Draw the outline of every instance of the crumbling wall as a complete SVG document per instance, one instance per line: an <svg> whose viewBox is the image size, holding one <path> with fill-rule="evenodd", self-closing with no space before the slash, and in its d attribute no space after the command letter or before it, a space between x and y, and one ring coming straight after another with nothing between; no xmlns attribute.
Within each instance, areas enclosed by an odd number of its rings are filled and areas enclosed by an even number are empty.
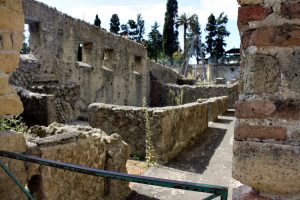
<svg viewBox="0 0 300 200"><path fill-rule="evenodd" d="M197 101L198 103L202 103L204 102L208 104L208 121L216 121L218 118L218 116L223 114L227 111L228 103L228 98L227 96L224 96L220 97L215 97L207 99L198 99Z"/></svg>
<svg viewBox="0 0 300 200"><path fill-rule="evenodd" d="M176 84L178 81L179 80L183 78L183 77L178 74L177 72L170 68L154 62L149 59L147 64L148 64L151 75L151 79L164 83L171 83Z"/></svg>
<svg viewBox="0 0 300 200"><path fill-rule="evenodd" d="M18 65L19 59L19 52L22 46L23 36L23 14L21 0L1 0L0 3L0 119L7 116L18 115L23 112L23 107L19 97L13 87L9 85L9 77ZM11 151L22 153L26 151L26 146L24 137L22 135L12 132L0 132L0 150ZM9 177L0 168L0 199L21 200L25 198L21 191ZM26 184L25 164L23 162L4 158L0 158L15 175L22 184Z"/></svg>
<svg viewBox="0 0 300 200"><path fill-rule="evenodd" d="M239 93L238 88L238 83L233 84L221 85L210 85L206 86L194 85L195 86L187 85L163 84L157 81L153 81L153 87L155 88L153 91L153 95L151 95L151 106L168 106L179 105L194 102L198 99L207 99L218 96L228 96L228 107L233 109L238 98Z"/></svg>
<svg viewBox="0 0 300 200"><path fill-rule="evenodd" d="M131 147L131 154L138 156L145 156L146 150L146 121L148 121L150 125L149 131L153 134L151 138L152 141L155 159L159 162L164 163L175 157L191 140L203 132L208 126L208 103L204 102L205 103L192 103L178 106L159 108L147 108L148 116L147 120L145 116L146 108L140 107L135 107L121 106L106 104L95 103L90 105L89 110L89 122L91 126L100 128L107 132L108 134L119 133L122 137ZM217 98L221 100L219 105L217 99L214 109L218 110L218 106L220 106L220 111L218 112L223 112L222 109L227 108L227 103L226 96L222 98ZM221 103L225 104L221 106Z"/></svg>
<svg viewBox="0 0 300 200"><path fill-rule="evenodd" d="M240 4L238 22L241 38L241 53L242 57L240 82L241 88L241 94L236 109L237 123L235 129L235 133L233 165L233 177L257 191L246 195L241 199L262 198L259 195L275 199L300 199L300 144L299 135L300 113L300 36L300 0L280 0L274 1L250 0L238 0Z"/></svg>
<svg viewBox="0 0 300 200"><path fill-rule="evenodd" d="M226 82L230 82L229 83L233 80L238 80L240 75L240 65L234 64L226 64L222 65L220 64L218 65L208 65L207 75L208 81L215 81L216 78L224 78Z"/></svg>
<svg viewBox="0 0 300 200"><path fill-rule="evenodd" d="M24 20L21 1L19 0L2 0L0 3L0 116L9 115L16 115L20 114L23 110L22 104L19 98L13 88L9 84L8 80L10 75L16 68L18 64L19 60L19 52L22 46L23 36L23 20Z"/></svg>
<svg viewBox="0 0 300 200"><path fill-rule="evenodd" d="M42 158L65 162L92 168L102 169L127 173L126 164L129 154L129 148L127 144L123 142L119 135L115 134L108 137L103 131L87 127L67 126L55 123L47 127L34 126L30 130L30 134L38 136L37 138L32 138L28 140L29 145L28 153ZM106 199L123 199L128 195L129 191L128 182L110 180L106 178L98 177L76 173L58 169L41 166L34 164L28 164L28 178L40 182L37 184L32 183L28 185L37 199L88 199L92 200L101 198Z"/></svg>
<svg viewBox="0 0 300 200"><path fill-rule="evenodd" d="M23 0L23 6L25 18L25 23L29 24L30 37L29 40L32 56L22 56L21 60L20 69L11 77L11 82L19 86L26 86L26 89L32 91L32 86L43 86L52 87L53 83L57 88L61 88L71 83L77 85L80 89L80 95L77 100L78 108L74 107L76 115L85 115L89 104L95 102L111 103L121 105L128 105L141 106L144 97L148 99L150 89L149 72L147 65L147 54L146 49L142 45L111 33L80 20L74 19L42 3L32 0ZM82 49L82 59L77 56L80 48ZM57 109L57 115L58 117L65 111ZM64 116L67 118L73 118L73 116ZM63 115L59 121L63 122Z"/></svg>

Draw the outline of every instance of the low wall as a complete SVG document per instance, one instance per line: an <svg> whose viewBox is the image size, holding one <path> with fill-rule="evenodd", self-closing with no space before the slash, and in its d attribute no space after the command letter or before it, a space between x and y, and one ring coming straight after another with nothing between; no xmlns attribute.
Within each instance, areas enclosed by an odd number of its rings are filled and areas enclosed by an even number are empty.
<svg viewBox="0 0 300 200"><path fill-rule="evenodd" d="M179 80L183 78L182 76L177 73L177 72L170 68L154 62L149 59L148 60L147 64L148 64L151 75L151 79L153 79L159 81L163 83L171 83L176 84L178 81Z"/></svg>
<svg viewBox="0 0 300 200"><path fill-rule="evenodd" d="M200 103L206 102L208 105L208 121L216 121L218 118L218 116L223 114L227 111L228 103L228 98L227 96L223 96L221 97L215 97L208 99L198 99L197 102Z"/></svg>
<svg viewBox="0 0 300 200"><path fill-rule="evenodd" d="M29 131L27 142L27 148L23 135L10 133L0 133L0 149L32 155L43 158L55 160L89 167L127 173L126 164L129 154L129 146L121 140L120 136L116 134L109 136L99 129L95 129L87 127L73 126L66 126L54 123L48 127L38 126L33 126ZM112 180L105 178L90 176L34 164L27 163L25 169L25 162L16 161L11 159L0 159L6 162L23 185L27 185L29 189L36 199L42 199L46 200L55 199L85 199L89 200L100 199L107 200L124 199L130 191L127 182ZM0 171L0 199L25 199L24 195L5 174Z"/></svg>
<svg viewBox="0 0 300 200"><path fill-rule="evenodd" d="M131 147L131 153L140 156L145 156L146 152L146 122L145 113L147 110L149 118L147 120L150 124L151 138L153 146L154 156L158 163L165 163L176 156L182 149L187 146L190 141L198 135L202 133L208 126L208 118L207 103L192 103L174 107L154 108L133 107L112 105L99 103L89 105L89 122L92 127L100 128L109 134L118 132Z"/></svg>
<svg viewBox="0 0 300 200"><path fill-rule="evenodd" d="M194 102L198 99L207 99L218 96L228 96L228 108L235 108L235 103L238 99L238 83L226 85L212 85L204 86L194 85L196 86L186 85L164 84L157 81L152 81L151 86L153 88L150 103L151 101L151 106L168 106L179 105Z"/></svg>

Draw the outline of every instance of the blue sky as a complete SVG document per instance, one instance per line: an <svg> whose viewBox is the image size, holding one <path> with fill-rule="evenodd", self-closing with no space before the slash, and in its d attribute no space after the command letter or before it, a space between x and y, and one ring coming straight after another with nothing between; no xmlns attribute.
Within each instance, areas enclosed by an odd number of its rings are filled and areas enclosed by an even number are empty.
<svg viewBox="0 0 300 200"><path fill-rule="evenodd" d="M116 13L119 17L122 25L130 19L136 20L136 15L140 12L145 21L146 35L151 31L151 27L156 20L159 24L162 33L162 31L164 20L164 16L166 9L166 4L167 0L109 0L74 0L70 1L62 0L38 0L58 9L58 10L68 14L75 18L82 19L92 24L97 13L102 22L101 26L109 31L109 24L112 14ZM226 39L227 43L226 49L229 49L233 47L239 48L240 43L239 34L236 26L238 5L236 0L178 0L179 8L179 14L185 12L191 15L196 13L199 17L199 20L202 27L203 37L206 35L204 28L207 22L208 17L212 12L216 17L222 12L228 15L229 21L227 27L231 35ZM180 30L181 33L179 37L182 45L182 30Z"/></svg>

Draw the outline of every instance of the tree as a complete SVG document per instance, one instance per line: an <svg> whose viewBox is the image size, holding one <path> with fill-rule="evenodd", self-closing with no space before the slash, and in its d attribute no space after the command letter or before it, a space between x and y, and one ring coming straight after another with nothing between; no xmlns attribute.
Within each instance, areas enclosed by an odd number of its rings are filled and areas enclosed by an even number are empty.
<svg viewBox="0 0 300 200"><path fill-rule="evenodd" d="M138 29L138 24L133 20L129 19L127 25L128 23L128 35L130 40L136 41L138 32L137 27Z"/></svg>
<svg viewBox="0 0 300 200"><path fill-rule="evenodd" d="M101 27L101 20L99 18L97 13L96 16L96 17L94 21L94 25L98 27Z"/></svg>
<svg viewBox="0 0 300 200"><path fill-rule="evenodd" d="M182 26L183 28L184 33L183 35L184 43L183 47L184 45L184 52L186 51L187 47L187 32L189 28L190 30L197 25L195 25L196 21L195 21L196 16L195 14L191 16L187 15L189 14L184 13L180 15L177 21L177 25L178 27Z"/></svg>
<svg viewBox="0 0 300 200"><path fill-rule="evenodd" d="M128 36L129 32L129 28L127 24L122 24L121 26L121 30L120 35L124 36Z"/></svg>
<svg viewBox="0 0 300 200"><path fill-rule="evenodd" d="M174 52L178 50L178 32L176 22L176 20L178 16L178 4L177 0L168 0L166 7L165 20L163 31L163 50L166 56L167 56L171 59L171 63L173 59L172 58Z"/></svg>
<svg viewBox="0 0 300 200"><path fill-rule="evenodd" d="M119 18L117 14L113 14L110 20L110 32L117 34L119 33L120 29L120 22Z"/></svg>
<svg viewBox="0 0 300 200"><path fill-rule="evenodd" d="M230 35L226 28L226 25L228 21L228 18L226 14L224 17L224 13L221 13L217 19L215 17L212 13L208 18L208 22L205 30L209 33L206 37L206 45L207 45L206 49L207 53L209 53L212 59L216 62L218 62L218 59L222 58L224 54L225 50L224 48L227 44L225 43L224 38Z"/></svg>
<svg viewBox="0 0 300 200"><path fill-rule="evenodd" d="M136 42L137 42L141 43L143 39L143 35L145 34L145 26L144 28L145 22L142 17L140 13L137 16L137 33Z"/></svg>
<svg viewBox="0 0 300 200"><path fill-rule="evenodd" d="M154 59L157 63L157 60L159 56L162 51L162 36L158 29L159 27L158 23L156 21L152 27L151 25L151 31L148 35L149 40L145 41L145 45L147 49L149 58Z"/></svg>

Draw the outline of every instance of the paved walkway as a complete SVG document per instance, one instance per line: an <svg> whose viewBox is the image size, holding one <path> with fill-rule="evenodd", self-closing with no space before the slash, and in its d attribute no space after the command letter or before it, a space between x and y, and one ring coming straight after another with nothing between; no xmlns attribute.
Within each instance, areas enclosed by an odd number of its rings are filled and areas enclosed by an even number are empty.
<svg viewBox="0 0 300 200"><path fill-rule="evenodd" d="M164 166L160 165L149 168L144 175L149 176L184 181L194 182L217 185L225 186L230 188L229 193L229 199L231 199L232 193L232 188L235 183L231 177L232 145L235 120L233 111L229 111L224 116L220 116L216 122L210 122L209 127L203 135L196 139L193 145L187 149L186 149L173 161ZM181 190L158 187L140 184L134 184L133 188L134 192L129 196L127 200L198 200L208 196L207 194L200 193Z"/></svg>

